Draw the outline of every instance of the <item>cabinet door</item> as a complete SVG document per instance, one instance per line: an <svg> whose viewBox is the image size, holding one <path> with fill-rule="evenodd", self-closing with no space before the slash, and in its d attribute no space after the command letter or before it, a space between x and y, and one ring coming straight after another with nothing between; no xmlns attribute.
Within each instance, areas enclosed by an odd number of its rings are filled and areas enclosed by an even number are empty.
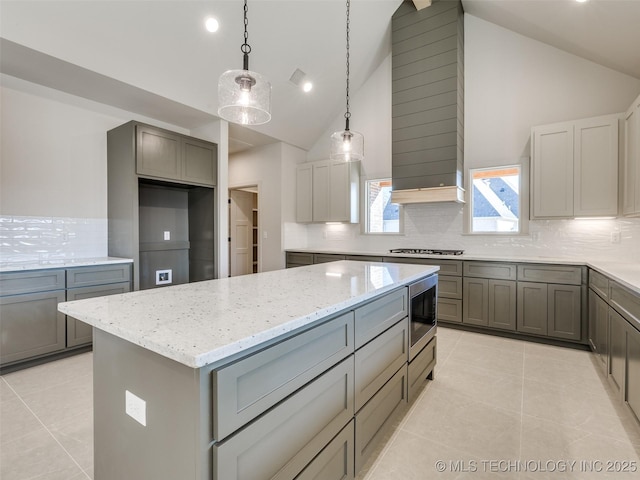
<svg viewBox="0 0 640 480"><path fill-rule="evenodd" d="M59 290L50 292L8 296L0 298L0 362L4 364L61 350L65 348L65 315L57 311L57 304L65 301L65 290Z"/></svg>
<svg viewBox="0 0 640 480"><path fill-rule="evenodd" d="M217 178L217 145L192 138L182 138L182 158L181 179L186 182L210 186L215 186Z"/></svg>
<svg viewBox="0 0 640 480"><path fill-rule="evenodd" d="M634 329L632 326L628 325L627 343L626 366L625 401L636 416L640 421L640 332Z"/></svg>
<svg viewBox="0 0 640 480"><path fill-rule="evenodd" d="M515 331L516 327L516 281L495 280L491 279L488 282L488 303L489 307L488 318L488 324L490 327L508 330Z"/></svg>
<svg viewBox="0 0 640 480"><path fill-rule="evenodd" d="M610 384L616 393L622 395L624 385L625 373L626 334L626 320L613 309L609 307L609 356L608 379Z"/></svg>
<svg viewBox="0 0 640 480"><path fill-rule="evenodd" d="M487 326L489 313L488 298L488 280L476 278L463 278L463 323L473 325Z"/></svg>
<svg viewBox="0 0 640 480"><path fill-rule="evenodd" d="M97 297L125 293L130 292L130 282L124 282L109 285L86 287L67 290L67 301L71 301ZM66 321L66 343L67 347L71 347L88 344L92 342L93 330L91 326L72 317L67 316Z"/></svg>
<svg viewBox="0 0 640 480"><path fill-rule="evenodd" d="M308 223L313 221L312 199L313 181L313 166L309 164L297 166L296 175L296 222L303 223Z"/></svg>
<svg viewBox="0 0 640 480"><path fill-rule="evenodd" d="M581 287L573 285L564 285L548 284L548 314L547 314L548 326L547 334L550 336L570 340L581 340Z"/></svg>
<svg viewBox="0 0 640 480"><path fill-rule="evenodd" d="M532 218L573 217L573 204L574 196L573 189L574 179L573 175L574 139L573 123L564 123L533 128L532 143L533 154L532 169L532 193L533 199Z"/></svg>
<svg viewBox="0 0 640 480"><path fill-rule="evenodd" d="M313 164L313 176L312 199L313 221L316 222L323 222L330 221L330 205L329 201L330 191L330 166L329 162L319 162Z"/></svg>
<svg viewBox="0 0 640 480"><path fill-rule="evenodd" d="M639 96L626 113L624 127L624 147L622 169L622 186L623 190L622 195L622 213L625 215L632 215L640 212L640 98Z"/></svg>
<svg viewBox="0 0 640 480"><path fill-rule="evenodd" d="M618 116L607 116L577 121L575 127L574 188L574 216L618 215Z"/></svg>
<svg viewBox="0 0 640 480"><path fill-rule="evenodd" d="M351 213L350 204L350 162L334 162L332 161L330 165L330 174L329 213L330 221L349 222Z"/></svg>
<svg viewBox="0 0 640 480"><path fill-rule="evenodd" d="M177 134L172 133L146 126L137 125L137 142L136 163L137 173L140 175L146 175L168 179L181 180L181 136Z"/></svg>
<svg viewBox="0 0 640 480"><path fill-rule="evenodd" d="M528 333L540 335L547 335L548 328L547 315L547 284L526 282L517 282L517 331L524 333Z"/></svg>
<svg viewBox="0 0 640 480"><path fill-rule="evenodd" d="M592 351L595 353L599 363L605 372L607 371L608 353L608 332L609 328L608 315L608 304L597 294L593 290L589 290L589 341Z"/></svg>

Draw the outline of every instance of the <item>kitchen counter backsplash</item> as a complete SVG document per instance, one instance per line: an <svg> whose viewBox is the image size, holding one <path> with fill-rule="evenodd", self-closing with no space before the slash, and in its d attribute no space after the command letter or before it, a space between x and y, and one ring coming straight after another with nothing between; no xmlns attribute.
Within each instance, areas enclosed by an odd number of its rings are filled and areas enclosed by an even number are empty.
<svg viewBox="0 0 640 480"><path fill-rule="evenodd" d="M79 259L107 257L107 246L108 228L107 219L58 217L45 217L1 215L0 220L0 267L17 266L38 263L58 263L64 261L75 261Z"/></svg>
<svg viewBox="0 0 640 480"><path fill-rule="evenodd" d="M509 257L533 256L600 259L614 261L640 262L640 218L627 218L584 220L533 220L529 222L529 234L519 235L475 235L463 234L463 206L457 204L409 205L404 206L404 235L362 235L359 225L338 224L334 225L312 224L307 227L306 246L299 235L293 242L286 239L286 249L300 248L359 251L364 253L386 251L392 248L420 248L461 249L472 255L502 255ZM612 243L612 232L619 233L621 243Z"/></svg>

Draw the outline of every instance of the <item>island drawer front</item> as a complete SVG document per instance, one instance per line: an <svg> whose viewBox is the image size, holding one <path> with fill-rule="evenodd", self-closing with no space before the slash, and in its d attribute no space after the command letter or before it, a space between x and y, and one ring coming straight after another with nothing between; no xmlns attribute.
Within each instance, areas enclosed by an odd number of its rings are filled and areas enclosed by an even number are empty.
<svg viewBox="0 0 640 480"><path fill-rule="evenodd" d="M361 261L374 262L382 262L384 258L376 256L358 255L348 255L344 258L347 260Z"/></svg>
<svg viewBox="0 0 640 480"><path fill-rule="evenodd" d="M353 356L351 356L288 398L251 424L213 447L214 480L227 480L231 479L244 480L286 480L295 478L353 417Z"/></svg>
<svg viewBox="0 0 640 480"><path fill-rule="evenodd" d="M354 312L349 312L212 373L214 383L217 387L213 404L214 426L214 438L218 440L223 439L349 355L354 352Z"/></svg>
<svg viewBox="0 0 640 480"><path fill-rule="evenodd" d="M583 267L575 266L520 264L517 268L517 277L518 281L535 282L578 285L582 284L583 274Z"/></svg>
<svg viewBox="0 0 640 480"><path fill-rule="evenodd" d="M286 259L287 267L292 266L296 266L311 265L314 263L313 258L313 253L286 252Z"/></svg>
<svg viewBox="0 0 640 480"><path fill-rule="evenodd" d="M384 257L382 261L392 263L403 263L438 266L440 269L438 273L440 275L462 276L463 267L462 266L463 261L449 260L444 260L428 258L402 257Z"/></svg>
<svg viewBox="0 0 640 480"><path fill-rule="evenodd" d="M607 277L594 270L590 269L589 272L589 287L593 290L604 299L608 301L609 295L609 281Z"/></svg>
<svg viewBox="0 0 640 480"><path fill-rule="evenodd" d="M41 270L25 272L9 273L0 273L0 296L41 292L56 290L65 290L65 269L56 269L54 270Z"/></svg>
<svg viewBox="0 0 640 480"><path fill-rule="evenodd" d="M499 262L487 262L465 261L464 264L464 277L472 277L496 279L503 280L516 280L517 276L517 272L516 265Z"/></svg>
<svg viewBox="0 0 640 480"><path fill-rule="evenodd" d="M119 264L117 265L111 265L84 267L79 267L67 269L67 288L75 288L126 282L131 282L131 268L129 264Z"/></svg>
<svg viewBox="0 0 640 480"><path fill-rule="evenodd" d="M347 425L322 451L294 480L346 480L354 478L354 448L355 420L351 420Z"/></svg>
<svg viewBox="0 0 640 480"><path fill-rule="evenodd" d="M405 318L364 346L355 353L355 408L356 412L388 381L401 366L407 362L408 352L408 319Z"/></svg>
<svg viewBox="0 0 640 480"><path fill-rule="evenodd" d="M407 368L405 364L360 411L356 416L355 457L355 465L356 471L360 470L370 456L374 453L379 442L383 440L386 432L392 425L396 415L407 403Z"/></svg>
<svg viewBox="0 0 640 480"><path fill-rule="evenodd" d="M609 281L609 292L610 304L638 330L640 330L640 296L631 292L614 281Z"/></svg>
<svg viewBox="0 0 640 480"><path fill-rule="evenodd" d="M314 264L325 263L336 261L345 260L345 255L333 254L316 254L318 253L314 254Z"/></svg>
<svg viewBox="0 0 640 480"><path fill-rule="evenodd" d="M438 275L438 298L442 297L449 298L462 299L462 277L451 276L445 275Z"/></svg>
<svg viewBox="0 0 640 480"><path fill-rule="evenodd" d="M462 299L451 299L438 297L437 304L437 320L441 321L458 323L462 323Z"/></svg>
<svg viewBox="0 0 640 480"><path fill-rule="evenodd" d="M378 335L386 330L398 321L408 315L407 298L407 288L403 287L379 298L355 310L355 349L359 348Z"/></svg>
<svg viewBox="0 0 640 480"><path fill-rule="evenodd" d="M414 359L408 366L408 401L413 401L416 397L428 375L432 372L436 364L437 354L437 336L436 335Z"/></svg>

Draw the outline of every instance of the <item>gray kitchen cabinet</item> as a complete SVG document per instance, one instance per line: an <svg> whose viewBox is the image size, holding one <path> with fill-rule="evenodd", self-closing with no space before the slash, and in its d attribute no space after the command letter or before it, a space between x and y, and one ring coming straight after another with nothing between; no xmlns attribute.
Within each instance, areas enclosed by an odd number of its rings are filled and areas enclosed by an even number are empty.
<svg viewBox="0 0 640 480"><path fill-rule="evenodd" d="M496 262L465 261L463 264L463 273L464 277L487 278L509 280L516 280L517 276L517 269L515 264Z"/></svg>
<svg viewBox="0 0 640 480"><path fill-rule="evenodd" d="M580 285L586 282L587 274L586 267L566 265L525 264L518 264L517 277L518 281L551 283L562 284Z"/></svg>
<svg viewBox="0 0 640 480"><path fill-rule="evenodd" d="M589 288L599 295L601 297L606 300L608 300L609 292L609 281L607 277L592 269L589 269Z"/></svg>
<svg viewBox="0 0 640 480"><path fill-rule="evenodd" d="M292 268L294 267L312 265L314 262L314 253L292 252L286 252L286 268Z"/></svg>
<svg viewBox="0 0 640 480"><path fill-rule="evenodd" d="M327 263L335 261L345 260L345 255L333 254L320 254L316 253L313 257L314 262L312 263L316 264L323 263Z"/></svg>
<svg viewBox="0 0 640 480"><path fill-rule="evenodd" d="M622 157L622 170L621 174L622 192L622 214L628 216L635 216L640 215L640 95L634 101L625 114L624 125L624 151Z"/></svg>
<svg viewBox="0 0 640 480"><path fill-rule="evenodd" d="M434 379L434 368L437 361L437 336L435 336L411 362L408 366L408 401L411 402L416 398L418 392L426 379Z"/></svg>
<svg viewBox="0 0 640 480"><path fill-rule="evenodd" d="M512 331L516 329L516 290L517 266L513 264L498 262L464 261L463 266L463 323L468 324Z"/></svg>
<svg viewBox="0 0 640 480"><path fill-rule="evenodd" d="M463 323L473 325L488 326L489 307L488 294L488 279L478 278L463 278Z"/></svg>
<svg viewBox="0 0 640 480"><path fill-rule="evenodd" d="M372 262L382 262L383 260L384 259L380 256L362 255L346 255L345 258L347 260L359 261Z"/></svg>
<svg viewBox="0 0 640 480"><path fill-rule="evenodd" d="M334 222L359 223L359 205L360 163L325 160L297 166L296 178L296 199L300 206L296 214L296 222ZM309 176L311 176L311 189L309 185ZM309 203L311 207L311 216L309 216Z"/></svg>
<svg viewBox="0 0 640 480"><path fill-rule="evenodd" d="M617 312L613 308L609 308L609 348L608 371L608 380L615 393L621 398L624 392L625 370L626 342L626 320Z"/></svg>
<svg viewBox="0 0 640 480"><path fill-rule="evenodd" d="M408 293L406 288L402 288L384 295L360 307L355 310L355 348L357 349L361 347L395 324L400 320L408 316Z"/></svg>
<svg viewBox="0 0 640 480"><path fill-rule="evenodd" d="M351 420L348 424L294 480L348 480L354 478L354 438L355 432L354 427L355 421Z"/></svg>
<svg viewBox="0 0 640 480"><path fill-rule="evenodd" d="M625 393L624 400L635 416L637 420L640 420L640 331L636 330L632 325L627 325L627 332L626 370L625 385Z"/></svg>
<svg viewBox="0 0 640 480"><path fill-rule="evenodd" d="M547 335L548 328L547 323L547 299L548 295L547 284L539 283L523 282L517 281L517 325L516 330L520 332L538 335Z"/></svg>
<svg viewBox="0 0 640 480"><path fill-rule="evenodd" d="M548 284L548 324L547 335L551 337L579 341L582 334L582 310L581 306L582 290L581 286L571 285L564 285Z"/></svg>
<svg viewBox="0 0 640 480"><path fill-rule="evenodd" d="M136 170L138 175L147 176L184 183L212 186L216 185L217 163L217 148L215 144L182 135L159 128L138 124L136 128L137 153L136 158Z"/></svg>
<svg viewBox="0 0 640 480"><path fill-rule="evenodd" d="M578 216L599 216L618 215L618 115L604 116L535 127L532 130L532 173L531 177L532 205L531 218L570 218Z"/></svg>
<svg viewBox="0 0 640 480"><path fill-rule="evenodd" d="M4 365L65 350L65 315L57 311L57 304L65 301L65 291L63 289L37 293L32 293L4 296L0 297L0 339L1 343L0 354L0 363Z"/></svg>
<svg viewBox="0 0 640 480"><path fill-rule="evenodd" d="M597 294L595 290L589 289L589 343L591 348L599 362L599 364L605 373L607 372L608 360L609 330L609 307L606 301Z"/></svg>
<svg viewBox="0 0 640 480"><path fill-rule="evenodd" d="M492 328L514 331L516 330L516 320L517 316L516 307L517 290L515 281L488 279L488 304L489 308L488 315L488 326Z"/></svg>

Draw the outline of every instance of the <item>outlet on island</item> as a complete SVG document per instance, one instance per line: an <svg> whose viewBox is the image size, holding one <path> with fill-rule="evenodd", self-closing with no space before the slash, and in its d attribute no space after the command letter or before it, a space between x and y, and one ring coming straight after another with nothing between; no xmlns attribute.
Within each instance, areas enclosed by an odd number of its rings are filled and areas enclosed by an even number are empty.
<svg viewBox="0 0 640 480"><path fill-rule="evenodd" d="M155 284L158 285L172 284L172 272L171 268L166 270L158 270L154 273L156 273L156 280Z"/></svg>

